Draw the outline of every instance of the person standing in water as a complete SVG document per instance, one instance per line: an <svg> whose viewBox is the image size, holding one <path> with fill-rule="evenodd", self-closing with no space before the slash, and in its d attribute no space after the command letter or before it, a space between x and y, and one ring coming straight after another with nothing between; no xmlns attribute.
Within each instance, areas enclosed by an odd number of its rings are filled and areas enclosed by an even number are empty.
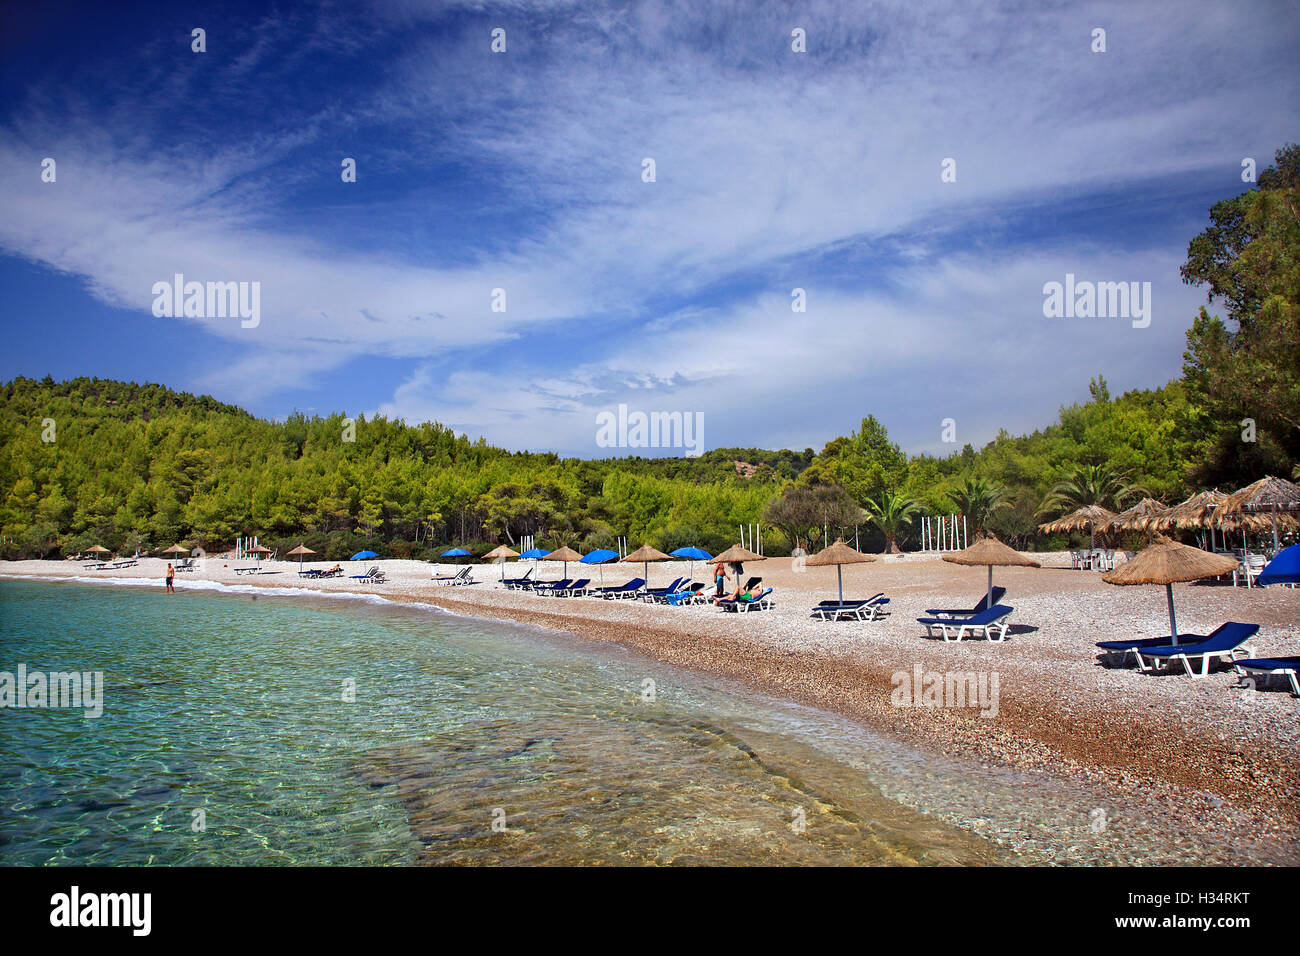
<svg viewBox="0 0 1300 956"><path fill-rule="evenodd" d="M170 561L167 566L166 575L166 593L175 593L174 582L175 569Z"/></svg>

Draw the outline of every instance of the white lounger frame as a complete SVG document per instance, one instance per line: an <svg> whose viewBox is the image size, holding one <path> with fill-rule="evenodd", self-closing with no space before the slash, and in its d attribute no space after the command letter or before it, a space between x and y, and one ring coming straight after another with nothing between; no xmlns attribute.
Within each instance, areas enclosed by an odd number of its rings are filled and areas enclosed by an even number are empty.
<svg viewBox="0 0 1300 956"><path fill-rule="evenodd" d="M970 632L971 637L981 633L989 642L999 643L1003 642L1010 623L1011 612L996 621L985 625L972 624L961 620L930 622L926 623L928 637L933 635L933 628L940 628L944 642L960 642Z"/></svg>
<svg viewBox="0 0 1300 956"><path fill-rule="evenodd" d="M1266 677L1279 676L1287 678L1292 692L1295 696L1300 697L1300 668L1296 667L1280 668L1268 668L1244 667L1238 663L1234 662L1233 666L1239 678L1251 675L1261 675Z"/></svg>
<svg viewBox="0 0 1300 956"><path fill-rule="evenodd" d="M882 619L887 613L885 609L888 599L876 598L855 607L831 606L819 606L812 609L812 615L820 620L827 621L850 619L861 621L872 621Z"/></svg>
<svg viewBox="0 0 1300 956"><path fill-rule="evenodd" d="M1258 656L1249 646L1244 644L1232 649L1223 651L1181 653L1169 655L1152 656L1149 664L1145 658L1144 651L1140 649L1135 651L1139 669L1148 673L1164 673L1174 668L1176 661L1181 662L1183 668L1187 674L1195 679L1205 678L1209 672L1209 666L1212 659L1218 659L1228 664L1234 664L1236 660ZM1194 657L1200 658L1201 664L1199 673L1195 671L1189 659Z"/></svg>

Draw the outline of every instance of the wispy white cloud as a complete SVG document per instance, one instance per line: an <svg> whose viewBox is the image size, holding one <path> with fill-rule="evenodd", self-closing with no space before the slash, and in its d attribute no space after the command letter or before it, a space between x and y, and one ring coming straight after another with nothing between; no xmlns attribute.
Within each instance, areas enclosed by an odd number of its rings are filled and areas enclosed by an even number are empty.
<svg viewBox="0 0 1300 956"><path fill-rule="evenodd" d="M110 110L35 87L0 138L0 247L78 277L103 301L147 313L153 283L171 276L262 281L262 324L201 320L209 331L253 348L240 366L213 370L206 381L239 397L298 386L363 354L428 359L385 408L412 418L433 416L511 446L587 449L593 408L635 388L670 407L718 409L712 443L819 444L828 434L812 395L821 381L853 401L847 419L894 404L912 447L931 446L911 408L987 407L973 434L1033 408L1034 424L1098 370L1137 386L1173 373L1197 296L1176 283L1177 248L1115 251L1127 236L1046 236L1039 250L985 253L983 228L1008 212L1141 185L1196 170L1235 169L1244 154L1266 160L1291 133L1299 84L1284 25L1300 25L1294 6L1278 5L1270 16L1244 16L1218 3L1192 4L1177 18L1157 6L1084 4L912 5L815 2L794 10L745 4L388 3L362 29L342 30L336 9L288 21L269 19L230 64L229 88L242 91L263 71L284 71L283 42L321 51L351 56L397 31L404 39L371 82L336 102L285 104L285 119L214 149L211 138L170 140L159 118L185 106L193 81L156 69L148 98L116 97ZM1149 330L1078 331L1033 317L1041 286L1079 262L1107 279L1158 277L1158 300L1175 308ZM336 176L342 144L361 143L386 170L391 188L365 226L386 240L377 252L347 234L319 234L300 225L299 213L326 204L319 193L287 207L285 194L329 180L341 207L357 201ZM506 224L486 232L428 208L432 229L459 248L455 261L423 260L399 241L433 169L493 170L494 186L475 181L472 199ZM887 239L901 255L860 278L823 270L819 259L847 241ZM992 356L1025 397L1011 408L969 356ZM812 304L803 324L790 321L787 273L802 268ZM592 328L583 349L549 347L542 330ZM457 355L487 355L494 364L441 376ZM491 54L488 29L506 27L510 52ZM39 182L39 160L59 160L58 184ZM1108 53L1088 50L1093 26L1108 29ZM789 52L792 27L807 29L808 54ZM940 183L939 162L956 158L958 182ZM1070 356L1065 374L1043 373L1050 354ZM642 158L656 160L658 182L641 182ZM507 289L507 312L491 311L492 289ZM506 367L531 384L501 384ZM387 231L381 210L405 213ZM943 362L946 343L966 361ZM943 244L966 252L936 258Z"/></svg>

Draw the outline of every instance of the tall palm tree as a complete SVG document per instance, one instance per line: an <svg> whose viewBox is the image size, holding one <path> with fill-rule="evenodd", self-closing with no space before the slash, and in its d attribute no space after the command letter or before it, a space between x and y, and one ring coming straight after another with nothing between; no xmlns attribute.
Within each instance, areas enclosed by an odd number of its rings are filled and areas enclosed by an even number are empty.
<svg viewBox="0 0 1300 956"><path fill-rule="evenodd" d="M966 517L977 535L986 529L989 519L993 512L1009 506L1005 499L1005 490L983 477L968 477L954 490L947 495L960 512Z"/></svg>
<svg viewBox="0 0 1300 956"><path fill-rule="evenodd" d="M1091 504L1121 512L1126 501L1145 493L1144 489L1133 483L1128 472L1113 472L1107 464L1077 466L1054 485L1040 507L1040 514L1055 513L1063 514Z"/></svg>
<svg viewBox="0 0 1300 956"><path fill-rule="evenodd" d="M893 553L897 548L897 543L915 515L921 511L921 504L914 499L899 493L882 492L877 500L868 499L864 509L869 522L877 526L886 537L886 552Z"/></svg>

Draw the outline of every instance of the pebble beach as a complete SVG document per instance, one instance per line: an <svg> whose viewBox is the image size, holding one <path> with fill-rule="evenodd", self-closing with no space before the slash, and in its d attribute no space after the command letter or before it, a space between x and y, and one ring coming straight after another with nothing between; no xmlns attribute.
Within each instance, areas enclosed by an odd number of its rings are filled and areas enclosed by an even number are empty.
<svg viewBox="0 0 1300 956"><path fill-rule="evenodd" d="M351 575L377 563L389 579L384 583L343 578L305 579L290 561L265 561L259 574L236 574L231 558L207 557L197 571L177 574L177 590L248 587L378 595L391 601L428 603L455 613L525 623L617 645L653 660L732 681L764 694L838 713L882 734L945 757L1081 782L1105 790L1120 811L1162 813L1173 841L1189 834L1229 842L1251 833L1257 862L1300 863L1300 703L1280 681L1261 690L1242 687L1230 668L1213 669L1205 680L1104 667L1097 660L1095 641L1160 636L1169 632L1163 587L1107 585L1096 572L1071 570L1068 554L1034 554L1042 568L995 568L994 577L1015 612L1005 641L929 639L916 618L932 607L970 606L984 594L986 570L946 563L931 555L898 555L844 568L845 597L867 597L882 591L890 598L887 617L873 621L817 622L808 612L818 601L837 596L834 567L805 568L786 557L750 562L744 570L774 589L772 610L730 615L710 605L677 607L591 598L552 598L500 587L501 566L474 565L471 586L441 586L430 578L457 568L415 561L381 560L344 565ZM1228 619L1261 626L1249 645L1257 656L1300 654L1300 589L1236 587L1206 583L1174 586L1180 631L1205 634ZM918 672L996 674L999 693L995 714L959 706L898 706L897 675ZM102 582L162 590L166 562L148 557L129 569L91 571L72 561L6 562L0 576ZM665 561L649 567L652 587L690 573L704 581L708 566ZM612 585L642 574L639 565L567 569ZM559 564L541 563L535 576L543 580L563 577ZM507 565L511 576L532 563Z"/></svg>

